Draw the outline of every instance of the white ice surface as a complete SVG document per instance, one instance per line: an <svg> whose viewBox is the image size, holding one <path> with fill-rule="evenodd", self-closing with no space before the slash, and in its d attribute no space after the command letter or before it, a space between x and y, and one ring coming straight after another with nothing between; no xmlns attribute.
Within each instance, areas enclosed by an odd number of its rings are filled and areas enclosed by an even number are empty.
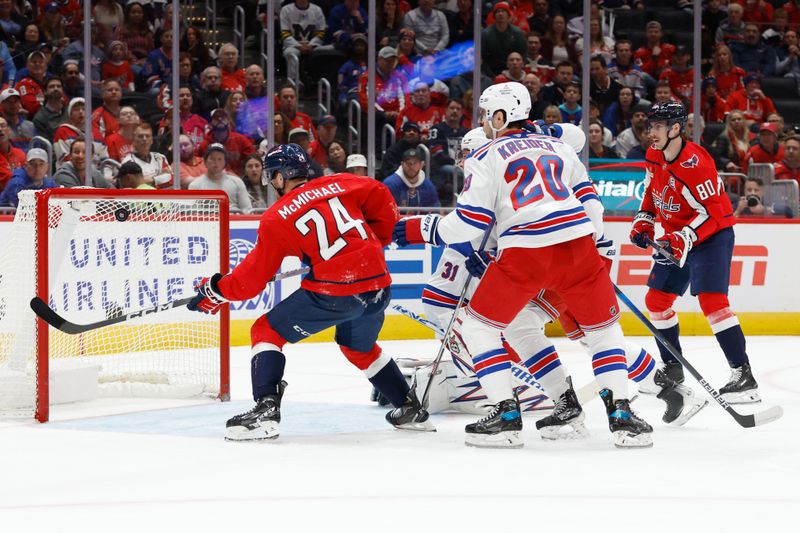
<svg viewBox="0 0 800 533"><path fill-rule="evenodd" d="M750 337L747 344L764 403L755 410L780 403L786 412L781 420L763 427L744 430L713 402L684 428L666 427L660 420L662 403L652 397L640 397L633 405L655 428L653 449L620 451L612 446L599 400L585 406L591 438L580 442L550 443L538 439L533 418L526 418L525 447L520 450L487 450L464 447L462 426L476 417L458 414L434 415L438 433L407 433L391 429L382 418L386 410L368 402L370 385L331 344L306 344L287 347L287 392L284 398L282 433L277 441L260 444L223 442L225 419L250 408L249 349L235 349L232 358L233 401L228 403L164 400L102 400L80 405L54 406L51 423L0 422L0 532L55 531L160 531L357 532L539 531L734 532L800 531L800 366L798 337ZM682 338L684 349L698 369L719 388L729 373L714 338ZM555 344L579 386L590 378L590 363L577 344L559 338ZM393 356L432 357L437 347L434 341L399 341L381 343ZM641 339L649 349L656 348L650 339Z"/></svg>

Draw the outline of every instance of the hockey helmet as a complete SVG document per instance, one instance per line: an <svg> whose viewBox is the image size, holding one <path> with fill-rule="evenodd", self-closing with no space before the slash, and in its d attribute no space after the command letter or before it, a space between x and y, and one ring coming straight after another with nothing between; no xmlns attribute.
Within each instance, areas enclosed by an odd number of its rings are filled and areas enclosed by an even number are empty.
<svg viewBox="0 0 800 533"><path fill-rule="evenodd" d="M484 90L479 99L479 106L485 113L485 118L494 132L506 128L510 122L528 119L531 107L531 101L530 94L523 84L516 82L507 82L493 85ZM501 128L495 129L492 123L492 118L497 111L505 111L505 121Z"/></svg>
<svg viewBox="0 0 800 533"><path fill-rule="evenodd" d="M673 101L659 103L653 104L648 113L648 127L654 122L662 121L667 123L667 129L671 128L672 124L680 124L681 132L685 128L688 118L687 112L683 104Z"/></svg>
<svg viewBox="0 0 800 533"><path fill-rule="evenodd" d="M266 186L271 182L276 171L280 172L284 179L297 179L308 178L310 171L308 157L303 149L299 145L292 143L274 146L265 156L263 164L264 172L262 178L262 183Z"/></svg>
<svg viewBox="0 0 800 533"><path fill-rule="evenodd" d="M478 127L469 131L462 137L461 144L461 150L465 150L474 151L490 141L486 136L482 127Z"/></svg>

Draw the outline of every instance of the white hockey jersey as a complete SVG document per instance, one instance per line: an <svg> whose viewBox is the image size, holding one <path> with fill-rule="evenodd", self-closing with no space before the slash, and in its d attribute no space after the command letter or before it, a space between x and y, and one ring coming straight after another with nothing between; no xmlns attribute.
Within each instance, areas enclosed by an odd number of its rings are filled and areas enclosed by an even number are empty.
<svg viewBox="0 0 800 533"><path fill-rule="evenodd" d="M284 48L297 46L301 42L308 42L316 47L323 45L327 26L324 14L320 7L312 3L306 9L299 9L295 3L283 5L279 14L281 34Z"/></svg>
<svg viewBox="0 0 800 533"><path fill-rule="evenodd" d="M438 226L439 235L445 243L470 241L482 235L494 219L499 250L511 247L534 248L548 246L599 232L582 205L586 202L600 202L582 164L571 146L551 137L519 131L510 132L472 152L466 161L464 187L458 199L456 209L441 220Z"/></svg>

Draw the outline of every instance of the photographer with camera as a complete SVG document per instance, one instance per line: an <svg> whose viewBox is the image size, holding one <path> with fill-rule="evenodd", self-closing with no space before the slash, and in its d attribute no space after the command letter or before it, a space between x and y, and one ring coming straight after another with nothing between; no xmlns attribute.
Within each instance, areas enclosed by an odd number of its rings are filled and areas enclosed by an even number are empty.
<svg viewBox="0 0 800 533"><path fill-rule="evenodd" d="M734 215L737 217L748 216L766 216L771 214L763 202L763 189L764 185L762 179L753 177L748 177L745 183L744 190L744 195L740 198L738 203L735 207Z"/></svg>

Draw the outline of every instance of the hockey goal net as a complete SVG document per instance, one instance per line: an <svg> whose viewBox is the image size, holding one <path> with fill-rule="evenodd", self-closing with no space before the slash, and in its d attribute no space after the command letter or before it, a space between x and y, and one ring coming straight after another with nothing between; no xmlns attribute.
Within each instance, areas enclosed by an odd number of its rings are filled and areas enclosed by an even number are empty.
<svg viewBox="0 0 800 533"><path fill-rule="evenodd" d="M32 312L29 303L37 295L68 321L84 324L152 308L191 295L199 277L228 270L228 199L223 191L150 191L77 188L22 192L15 217L0 249L0 416L34 416L43 423L49 417L49 404L87 400L99 396L182 397L204 395L228 399L228 308L213 316L178 308L153 314L76 335L68 335L47 325Z"/></svg>

